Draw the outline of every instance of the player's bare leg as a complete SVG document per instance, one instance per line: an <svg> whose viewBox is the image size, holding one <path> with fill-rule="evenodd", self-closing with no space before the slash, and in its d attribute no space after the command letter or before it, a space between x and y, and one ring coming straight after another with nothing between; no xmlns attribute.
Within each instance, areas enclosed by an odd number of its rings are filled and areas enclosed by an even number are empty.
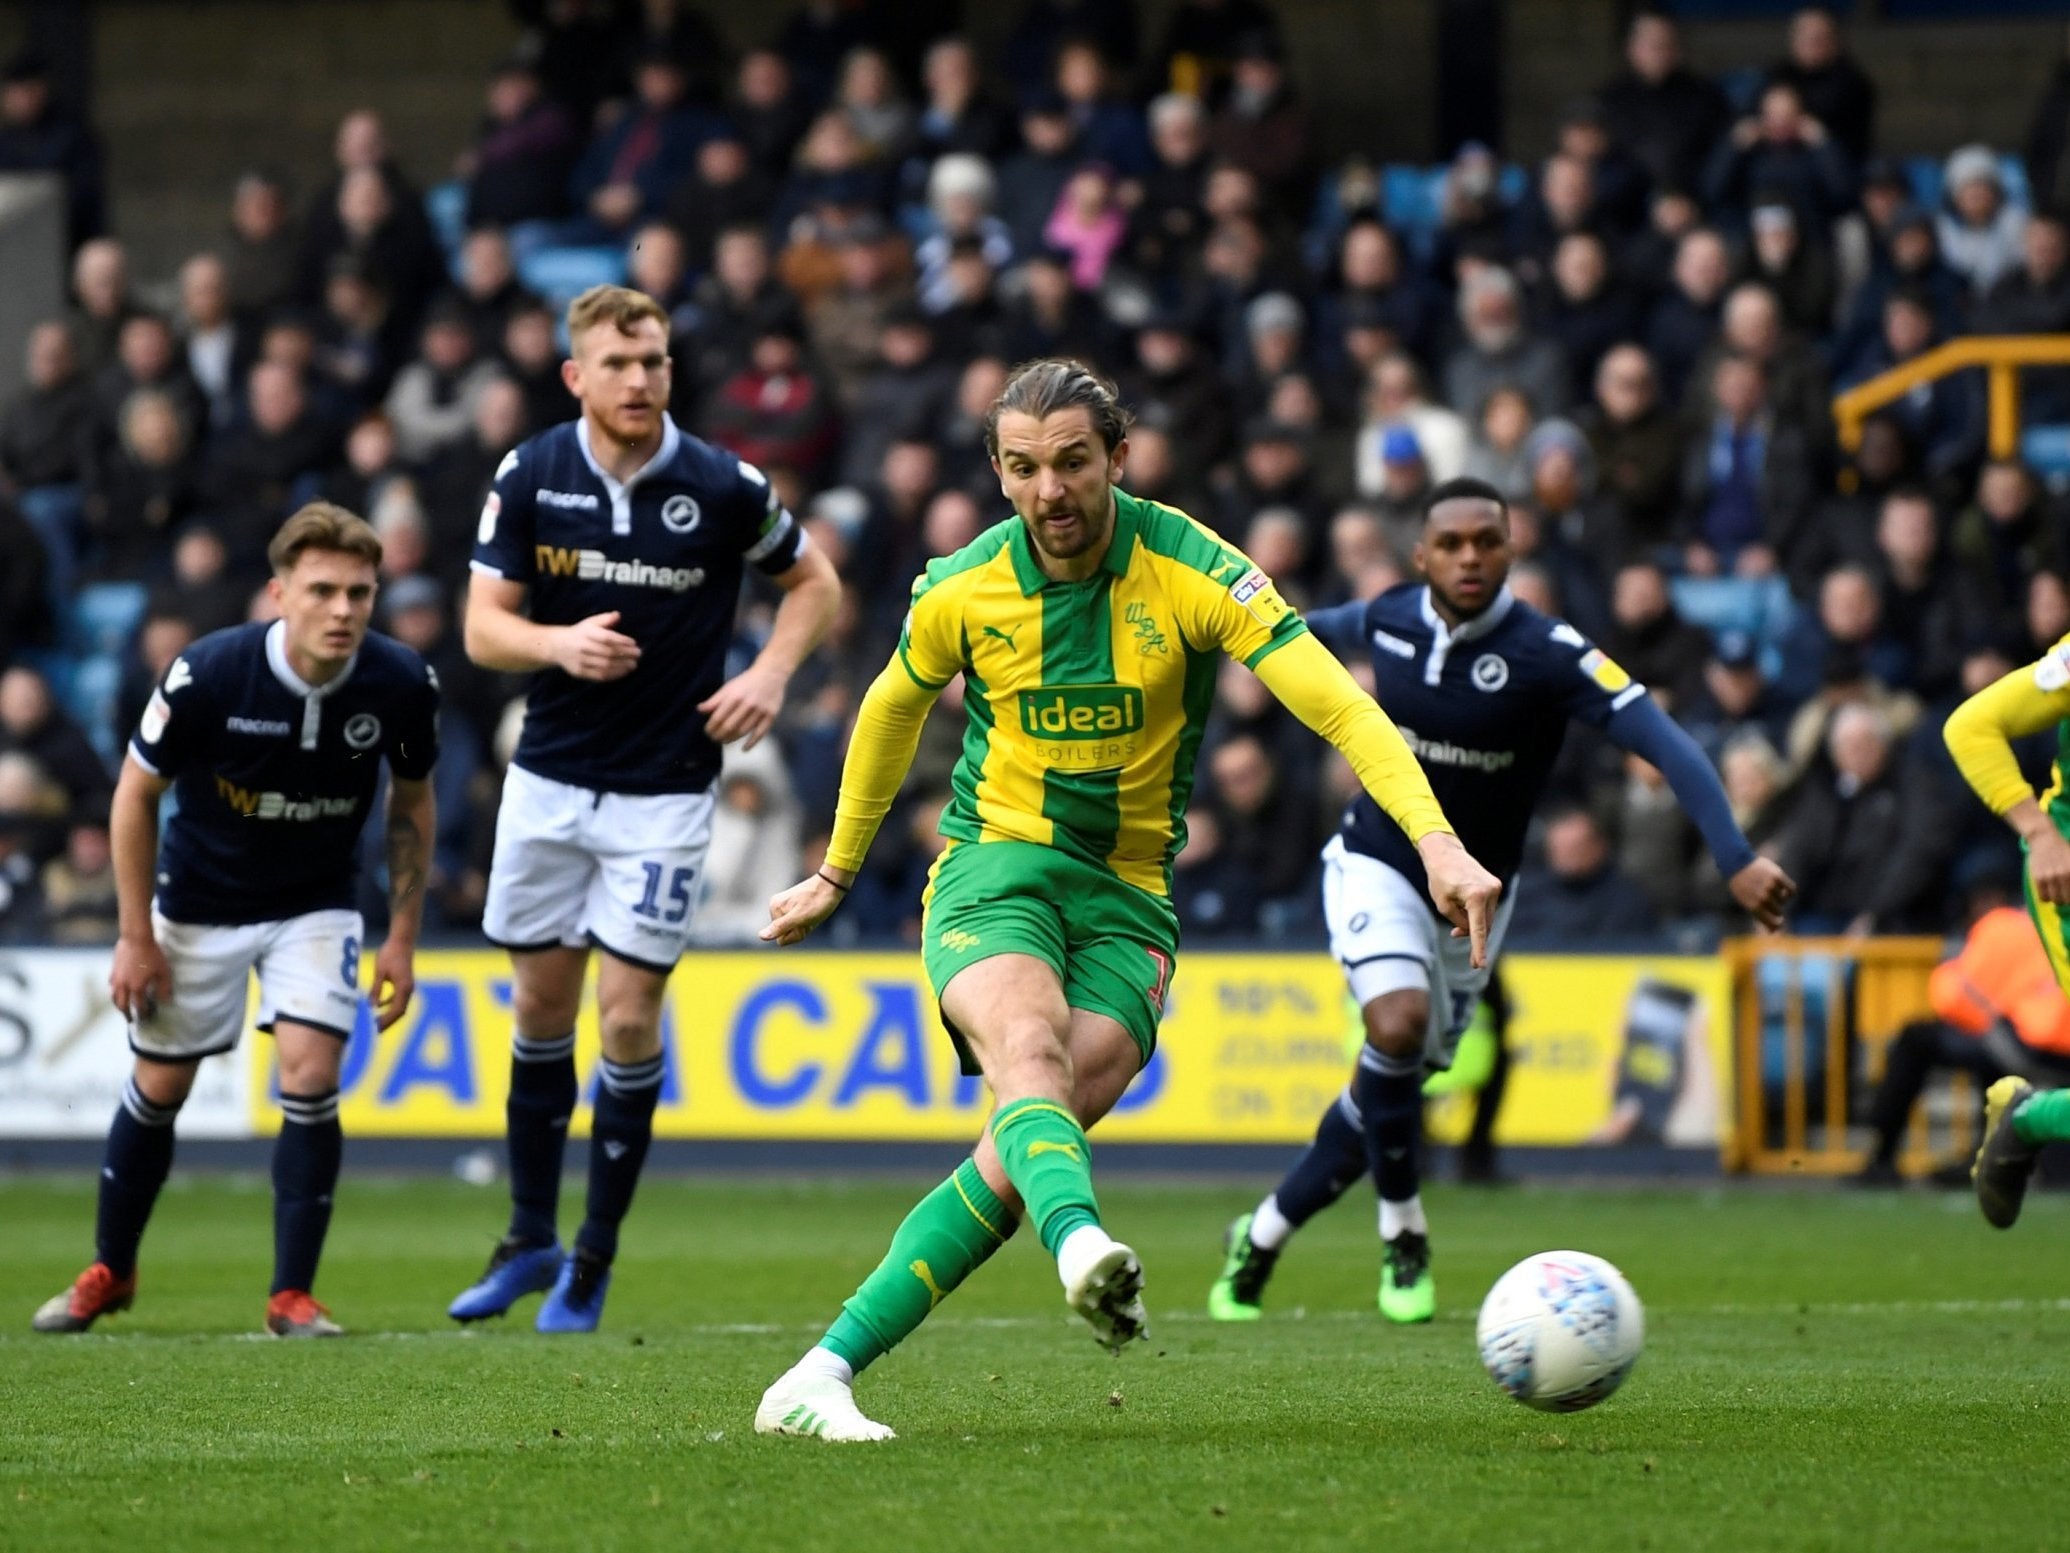
<svg viewBox="0 0 2070 1553"><path fill-rule="evenodd" d="M988 1130L972 1157L912 1211L898 1229L885 1258L851 1298L826 1336L766 1392L756 1415L757 1432L809 1436L833 1442L865 1442L893 1438L892 1429L861 1414L851 1393L855 1375L911 1332L1012 1234L1025 1207ZM1140 1067L1141 1053L1126 1031L1110 1017L1084 1010L1070 1010L1067 1054L1073 1083L1072 1110L1088 1129L1112 1109ZM1143 1319L1139 1300L1131 1299L1133 1326L1140 1332Z"/></svg>
<svg viewBox="0 0 2070 1553"><path fill-rule="evenodd" d="M96 1223L96 1257L67 1290L42 1304L31 1321L34 1330L49 1334L87 1331L99 1317L128 1309L135 1298L137 1249L173 1160L175 1118L192 1088L199 1061L168 1062L139 1056L110 1128L99 1184Z"/></svg>
<svg viewBox="0 0 2070 1553"><path fill-rule="evenodd" d="M512 954L514 1034L506 1123L512 1209L508 1227L480 1279L453 1301L448 1314L463 1322L504 1314L521 1297L550 1289L562 1270L557 1216L568 1127L578 1097L573 1036L589 957L588 948L558 946Z"/></svg>
<svg viewBox="0 0 2070 1553"><path fill-rule="evenodd" d="M592 1122L586 1215L560 1274L540 1311L536 1325L541 1332L585 1332L594 1330L600 1319L618 1243L618 1228L629 1210L651 1141L653 1116L665 1073L659 1022L669 973L636 965L605 951L600 955L597 988L602 1049Z"/></svg>
<svg viewBox="0 0 2070 1553"><path fill-rule="evenodd" d="M338 1115L340 1066L344 1041L335 1033L281 1018L274 1028L283 1121L274 1149L272 1168L275 1203L275 1266L265 1324L267 1330L280 1337L340 1336L342 1330L311 1294L332 1211L342 1156L342 1133Z"/></svg>

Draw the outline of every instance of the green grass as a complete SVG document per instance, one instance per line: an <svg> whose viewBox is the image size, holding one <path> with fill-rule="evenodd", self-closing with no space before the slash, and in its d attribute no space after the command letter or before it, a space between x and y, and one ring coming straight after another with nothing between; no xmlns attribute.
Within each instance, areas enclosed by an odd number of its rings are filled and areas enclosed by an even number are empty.
<svg viewBox="0 0 2070 1553"><path fill-rule="evenodd" d="M1110 1185L1108 1221L1144 1254L1154 1343L1116 1362L1065 1320L1052 1272L1026 1234L864 1382L861 1399L902 1438L879 1448L755 1438L750 1417L761 1388L802 1350L869 1266L918 1185L649 1182L629 1228L604 1331L591 1338L538 1338L525 1320L460 1334L442 1318L443 1303L475 1274L499 1220L497 1195L452 1183L347 1179L320 1290L354 1338L294 1346L256 1339L269 1265L269 1200L260 1182L176 1180L147 1242L139 1307L84 1338L33 1337L27 1315L78 1269L90 1238L90 1182L1 1182L0 1546L10 1549L775 1548L851 1553L977 1548L1220 1549L2037 1549L2063 1546L2062 1467L2070 1445L2069 1203L2041 1198L2013 1235L1989 1232L1964 1198L1756 1191L1438 1191L1431 1197L1442 1313L1428 1329L1386 1329L1372 1310L1376 1264L1369 1204L1347 1204L1313 1225L1284 1261L1264 1323L1217 1328L1200 1313L1221 1224L1255 1194L1237 1187ZM1622 1394L1582 1416L1535 1415L1497 1394L1475 1362L1471 1317L1485 1286L1521 1254L1565 1245L1593 1250L1622 1265L1649 1306L1648 1352Z"/></svg>

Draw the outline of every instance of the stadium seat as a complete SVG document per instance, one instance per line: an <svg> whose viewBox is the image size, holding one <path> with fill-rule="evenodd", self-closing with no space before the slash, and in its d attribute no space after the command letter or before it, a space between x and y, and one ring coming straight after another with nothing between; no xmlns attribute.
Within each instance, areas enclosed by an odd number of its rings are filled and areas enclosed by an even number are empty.
<svg viewBox="0 0 2070 1553"><path fill-rule="evenodd" d="M65 643L70 652L83 657L95 655L118 655L126 650L146 610L147 591L143 584L130 582L91 583L77 593L66 619Z"/></svg>
<svg viewBox="0 0 2070 1553"><path fill-rule="evenodd" d="M1445 181L1449 168L1447 164L1426 167L1408 164L1389 164L1381 169L1381 205L1385 222L1401 236L1418 256L1429 254L1441 224ZM1512 205L1522 198L1530 184L1526 169L1519 164L1504 164L1499 172L1498 187L1504 203Z"/></svg>
<svg viewBox="0 0 2070 1553"><path fill-rule="evenodd" d="M2051 489L2059 494L2070 487L2070 425L2027 426L2021 434L2020 457Z"/></svg>
<svg viewBox="0 0 2070 1553"><path fill-rule="evenodd" d="M1692 577L1673 578L1670 587L1675 608L1683 618L1715 634L1727 630L1744 631L1771 645L1779 641L1795 616L1796 607L1782 578Z"/></svg>
<svg viewBox="0 0 2070 1553"><path fill-rule="evenodd" d="M539 248L518 260L519 277L525 285L559 308L590 287L602 284L622 284L627 276L624 250L617 246L563 246Z"/></svg>
<svg viewBox="0 0 2070 1553"><path fill-rule="evenodd" d="M85 731L98 752L112 765L120 756L121 736L115 728L123 674L121 659L111 654L95 654L78 662L63 696L64 704Z"/></svg>

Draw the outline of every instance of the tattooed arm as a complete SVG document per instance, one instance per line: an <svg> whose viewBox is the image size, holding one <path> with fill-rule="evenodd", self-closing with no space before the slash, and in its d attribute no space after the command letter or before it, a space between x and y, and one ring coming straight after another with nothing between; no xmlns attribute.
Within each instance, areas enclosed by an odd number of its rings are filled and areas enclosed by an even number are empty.
<svg viewBox="0 0 2070 1553"><path fill-rule="evenodd" d="M387 938L375 962L375 995L378 1027L385 1031L403 1017L414 990L414 956L421 928L435 824L434 796L430 780L393 779L387 808L385 854L389 888L390 921Z"/></svg>

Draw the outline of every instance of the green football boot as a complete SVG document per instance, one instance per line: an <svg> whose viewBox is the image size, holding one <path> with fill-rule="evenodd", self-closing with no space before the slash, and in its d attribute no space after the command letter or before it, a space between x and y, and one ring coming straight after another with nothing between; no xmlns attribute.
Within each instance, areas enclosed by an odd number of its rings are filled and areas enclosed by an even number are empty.
<svg viewBox="0 0 2070 1553"><path fill-rule="evenodd" d="M1217 1321L1246 1322L1260 1320L1262 1291L1272 1272L1279 1253L1260 1249L1248 1237L1253 1214L1245 1213L1233 1221L1225 1232L1226 1259L1221 1274L1211 1288L1208 1299L1209 1314Z"/></svg>
<svg viewBox="0 0 2070 1553"><path fill-rule="evenodd" d="M1385 1242L1382 1279L1378 1295L1379 1311L1390 1321L1401 1324L1431 1322L1435 1312L1435 1284L1430 1269L1430 1251L1428 1235L1405 1230Z"/></svg>
<svg viewBox="0 0 2070 1553"><path fill-rule="evenodd" d="M2023 1102L2035 1092L2032 1085L2016 1076L2004 1076L1987 1089L1983 1139L1970 1172L1981 1211L1988 1222L1997 1228L2010 1228L2017 1220L2039 1150L2019 1140L2012 1118Z"/></svg>

